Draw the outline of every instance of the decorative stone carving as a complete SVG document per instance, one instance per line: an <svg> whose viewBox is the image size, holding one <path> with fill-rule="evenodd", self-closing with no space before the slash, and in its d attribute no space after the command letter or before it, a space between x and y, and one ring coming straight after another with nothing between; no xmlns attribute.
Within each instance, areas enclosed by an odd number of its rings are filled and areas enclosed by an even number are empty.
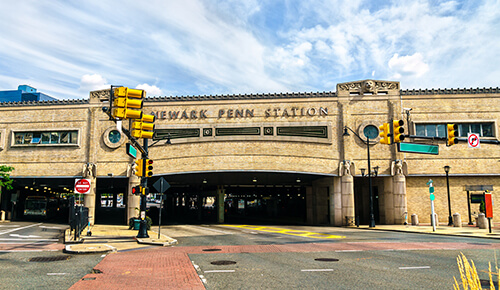
<svg viewBox="0 0 500 290"><path fill-rule="evenodd" d="M350 93L361 94L371 93L372 94L387 93L390 91L399 91L400 87L398 82L381 81L371 80L365 80L363 81L354 82L346 83L342 83L337 85L337 91L339 95L349 95Z"/></svg>
<svg viewBox="0 0 500 290"><path fill-rule="evenodd" d="M352 177L352 172L356 170L355 169L354 162L352 162L349 160L343 160L339 165L339 176L346 176L351 175Z"/></svg>
<svg viewBox="0 0 500 290"><path fill-rule="evenodd" d="M93 163L87 163L83 165L83 172L82 176L85 178L95 178L96 176L96 165Z"/></svg>
<svg viewBox="0 0 500 290"><path fill-rule="evenodd" d="M91 91L90 94L90 100L93 101L109 101L110 91L108 88L107 90Z"/></svg>
<svg viewBox="0 0 500 290"><path fill-rule="evenodd" d="M391 166L391 174L392 176L399 175L403 175L407 176L408 174L407 164L406 161L405 161L398 159L394 161L392 161Z"/></svg>

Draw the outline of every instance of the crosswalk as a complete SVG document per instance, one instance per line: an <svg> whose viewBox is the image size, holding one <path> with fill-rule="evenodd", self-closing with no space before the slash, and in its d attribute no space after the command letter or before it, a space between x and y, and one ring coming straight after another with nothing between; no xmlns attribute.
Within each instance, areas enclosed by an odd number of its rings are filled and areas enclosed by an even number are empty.
<svg viewBox="0 0 500 290"><path fill-rule="evenodd" d="M64 230L64 226L48 226L41 223L9 223L7 224L0 224L0 252L16 252L39 251L49 251L62 249L63 245L58 243L59 241L58 235L60 235L60 231ZM51 232L47 230L51 228Z"/></svg>

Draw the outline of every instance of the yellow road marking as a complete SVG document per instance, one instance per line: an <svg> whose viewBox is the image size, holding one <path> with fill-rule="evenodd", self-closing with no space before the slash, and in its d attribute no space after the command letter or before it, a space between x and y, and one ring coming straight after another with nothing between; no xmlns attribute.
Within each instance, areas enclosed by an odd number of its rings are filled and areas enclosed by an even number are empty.
<svg viewBox="0 0 500 290"><path fill-rule="evenodd" d="M239 228L258 231L276 233L288 235L306 237L310 238L323 239L336 239L345 238L345 236L332 235L328 234L311 232L306 231L286 229L282 228L268 227L263 226L241 225L233 225L223 224L222 226Z"/></svg>

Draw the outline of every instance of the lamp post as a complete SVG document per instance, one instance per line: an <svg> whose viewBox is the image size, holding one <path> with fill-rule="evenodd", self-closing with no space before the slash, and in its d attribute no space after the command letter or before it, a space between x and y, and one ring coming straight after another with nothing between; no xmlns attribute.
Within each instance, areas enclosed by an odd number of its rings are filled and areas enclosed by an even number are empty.
<svg viewBox="0 0 500 290"><path fill-rule="evenodd" d="M452 226L453 225L453 221L451 211L451 204L450 195L449 180L449 176L450 166L446 165L445 167L444 165L444 170L446 174L447 192L448 200L449 218L448 226Z"/></svg>
<svg viewBox="0 0 500 290"><path fill-rule="evenodd" d="M369 227L371 228L375 227L375 222L373 204L372 180L372 175L378 175L378 166L373 169L375 169L374 174L371 171L370 149L370 138L373 139L378 136L378 128L372 125L365 126L364 132L363 132L366 138L366 141L362 138L354 131L350 128L344 125L344 131L343 136L350 136L348 130L352 132L356 136L364 143L367 145L367 154L368 168L369 190L369 194L370 216ZM364 172L362 175L364 176Z"/></svg>

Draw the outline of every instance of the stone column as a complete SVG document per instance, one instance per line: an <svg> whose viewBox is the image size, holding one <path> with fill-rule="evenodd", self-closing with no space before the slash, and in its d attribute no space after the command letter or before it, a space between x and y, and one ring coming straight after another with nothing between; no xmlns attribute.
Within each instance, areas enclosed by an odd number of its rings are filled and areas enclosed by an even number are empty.
<svg viewBox="0 0 500 290"><path fill-rule="evenodd" d="M222 187L224 186L218 186L217 191L217 222L220 223L224 223L224 213L225 215L224 201L225 189Z"/></svg>
<svg viewBox="0 0 500 290"><path fill-rule="evenodd" d="M315 200L315 196L313 192L313 188L311 186L307 186L309 187L306 187L306 220L307 224L315 224L316 220L315 219L316 213L315 215L316 210L315 206L316 202Z"/></svg>
<svg viewBox="0 0 500 290"><path fill-rule="evenodd" d="M341 192L342 206L342 225L346 225L346 217L355 217L354 199L354 195L353 176L351 174L342 176L341 181L341 188L342 194Z"/></svg>
<svg viewBox="0 0 500 290"><path fill-rule="evenodd" d="M137 217L139 216L140 208L140 196L138 195L133 195L132 192L132 187L136 186L140 184L140 179L134 175L129 177L128 181L127 196L127 223L130 218Z"/></svg>
<svg viewBox="0 0 500 290"><path fill-rule="evenodd" d="M88 213L89 217L89 222L91 226L94 225L95 221L95 216L96 188L96 178L93 176L90 176L85 178L91 179L90 180L91 185L90 188L90 193L86 194L84 194L84 207L87 207L89 211Z"/></svg>
<svg viewBox="0 0 500 290"><path fill-rule="evenodd" d="M394 224L394 203L393 182L393 177L384 177L384 202L385 220L385 224L391 225Z"/></svg>
<svg viewBox="0 0 500 290"><path fill-rule="evenodd" d="M333 192L334 214L334 218L333 225L338 226L342 226L343 221L342 214L342 184L341 179L340 177L336 177L334 179L333 188Z"/></svg>
<svg viewBox="0 0 500 290"><path fill-rule="evenodd" d="M404 213L407 212L406 186L406 177L402 174L396 174L393 178L394 210L394 224L400 225L404 223Z"/></svg>

